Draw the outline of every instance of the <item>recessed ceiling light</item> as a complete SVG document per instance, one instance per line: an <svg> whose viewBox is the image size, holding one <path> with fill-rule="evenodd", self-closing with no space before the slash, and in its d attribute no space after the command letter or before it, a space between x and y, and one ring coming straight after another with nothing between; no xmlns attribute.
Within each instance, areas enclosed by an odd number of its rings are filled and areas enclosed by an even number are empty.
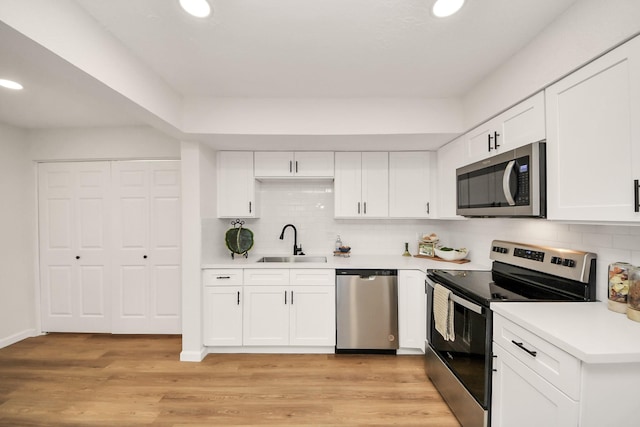
<svg viewBox="0 0 640 427"><path fill-rule="evenodd" d="M0 86L4 87L5 88L15 90L20 90L24 88L21 84L14 81L4 79L0 79Z"/></svg>
<svg viewBox="0 0 640 427"><path fill-rule="evenodd" d="M435 16L440 18L447 17L455 13L460 10L463 5L465 0L437 0L433 6L432 11Z"/></svg>
<svg viewBox="0 0 640 427"><path fill-rule="evenodd" d="M196 17L203 18L208 17L211 12L211 8L207 0L179 0L181 7L188 13Z"/></svg>

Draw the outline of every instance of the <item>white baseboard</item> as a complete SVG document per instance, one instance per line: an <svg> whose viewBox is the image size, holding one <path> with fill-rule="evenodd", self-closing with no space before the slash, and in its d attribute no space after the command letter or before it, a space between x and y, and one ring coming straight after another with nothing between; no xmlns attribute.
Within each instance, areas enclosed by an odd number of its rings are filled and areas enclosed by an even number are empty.
<svg viewBox="0 0 640 427"><path fill-rule="evenodd" d="M36 329L28 329L4 338L0 338L0 348L4 348L23 340L28 338L36 336Z"/></svg>
<svg viewBox="0 0 640 427"><path fill-rule="evenodd" d="M204 359L207 354L207 350L203 347L200 351L182 351L180 354L180 361L187 362L200 362Z"/></svg>

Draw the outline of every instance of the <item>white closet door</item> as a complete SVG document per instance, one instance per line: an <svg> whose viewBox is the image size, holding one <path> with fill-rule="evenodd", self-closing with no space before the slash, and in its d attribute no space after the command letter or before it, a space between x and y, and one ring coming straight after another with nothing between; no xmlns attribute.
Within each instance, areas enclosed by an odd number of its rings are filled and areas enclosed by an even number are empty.
<svg viewBox="0 0 640 427"><path fill-rule="evenodd" d="M113 163L114 276L113 285L113 333L181 333L181 279L180 266L181 262L180 245L180 176L179 161L124 161Z"/></svg>
<svg viewBox="0 0 640 427"><path fill-rule="evenodd" d="M38 168L41 304L42 330L46 332L109 332L111 328L111 311L109 295L110 274L109 255L109 221L107 210L110 197L110 164L106 162L78 162L74 163L42 163Z"/></svg>

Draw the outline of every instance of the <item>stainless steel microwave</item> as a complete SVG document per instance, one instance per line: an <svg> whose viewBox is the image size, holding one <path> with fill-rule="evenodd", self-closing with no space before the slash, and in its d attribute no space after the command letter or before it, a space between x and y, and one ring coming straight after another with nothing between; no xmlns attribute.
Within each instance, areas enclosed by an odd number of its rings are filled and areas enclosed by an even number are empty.
<svg viewBox="0 0 640 427"><path fill-rule="evenodd" d="M460 168L456 169L457 189L457 214L469 217L546 217L546 144L543 140L517 148Z"/></svg>

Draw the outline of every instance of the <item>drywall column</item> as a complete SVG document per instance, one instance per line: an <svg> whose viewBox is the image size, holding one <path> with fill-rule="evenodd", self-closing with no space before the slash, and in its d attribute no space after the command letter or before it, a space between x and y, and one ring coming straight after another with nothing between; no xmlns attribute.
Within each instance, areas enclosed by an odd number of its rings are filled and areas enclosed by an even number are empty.
<svg viewBox="0 0 640 427"><path fill-rule="evenodd" d="M3 206L0 210L0 281L0 349L37 333L35 307L36 295L35 274L37 262L36 249L35 175L33 164L29 158L29 150L25 132L19 129L0 124L0 189Z"/></svg>
<svg viewBox="0 0 640 427"><path fill-rule="evenodd" d="M182 351L180 355L180 361L200 362L207 354L202 343L201 300L201 225L200 202L200 158L199 143L193 142L181 142L182 203Z"/></svg>

